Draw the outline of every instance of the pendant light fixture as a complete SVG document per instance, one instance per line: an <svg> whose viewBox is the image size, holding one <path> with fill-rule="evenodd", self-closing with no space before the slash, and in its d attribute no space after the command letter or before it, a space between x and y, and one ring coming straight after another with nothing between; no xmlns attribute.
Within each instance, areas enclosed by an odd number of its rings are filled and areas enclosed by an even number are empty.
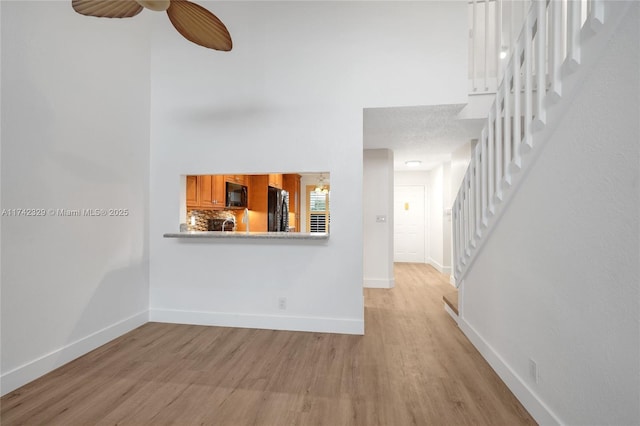
<svg viewBox="0 0 640 426"><path fill-rule="evenodd" d="M329 191L328 187L326 184L323 174L321 174L317 184L314 190L314 192L318 193L327 194Z"/></svg>

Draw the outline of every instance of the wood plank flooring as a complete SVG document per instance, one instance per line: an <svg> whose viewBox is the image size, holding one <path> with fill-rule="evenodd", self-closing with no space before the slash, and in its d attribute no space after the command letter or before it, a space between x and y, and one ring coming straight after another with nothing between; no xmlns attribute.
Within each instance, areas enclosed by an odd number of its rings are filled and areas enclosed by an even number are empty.
<svg viewBox="0 0 640 426"><path fill-rule="evenodd" d="M429 266L421 264L395 264L396 287L392 289L365 289L365 336L293 332L149 323L7 395L0 400L1 425L163 425L365 425L526 425L535 423L529 415L461 332L443 308L442 295L452 290L445 277Z"/></svg>

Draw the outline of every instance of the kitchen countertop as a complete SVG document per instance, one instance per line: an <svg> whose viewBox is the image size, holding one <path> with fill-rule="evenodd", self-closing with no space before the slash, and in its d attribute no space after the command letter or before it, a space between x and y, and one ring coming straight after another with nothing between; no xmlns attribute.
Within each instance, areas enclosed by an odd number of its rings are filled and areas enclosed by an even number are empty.
<svg viewBox="0 0 640 426"><path fill-rule="evenodd" d="M187 232L165 233L164 238L202 239L268 239L291 240L329 240L329 233L308 233L286 232L251 232L247 233L242 231L185 231Z"/></svg>

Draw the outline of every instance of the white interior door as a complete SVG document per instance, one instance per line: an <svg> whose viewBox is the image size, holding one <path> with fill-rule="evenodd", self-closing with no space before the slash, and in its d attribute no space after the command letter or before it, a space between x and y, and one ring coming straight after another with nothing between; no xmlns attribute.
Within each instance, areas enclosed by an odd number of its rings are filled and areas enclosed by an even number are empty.
<svg viewBox="0 0 640 426"><path fill-rule="evenodd" d="M425 209L424 186L402 186L395 186L394 191L394 262L400 262L425 263Z"/></svg>

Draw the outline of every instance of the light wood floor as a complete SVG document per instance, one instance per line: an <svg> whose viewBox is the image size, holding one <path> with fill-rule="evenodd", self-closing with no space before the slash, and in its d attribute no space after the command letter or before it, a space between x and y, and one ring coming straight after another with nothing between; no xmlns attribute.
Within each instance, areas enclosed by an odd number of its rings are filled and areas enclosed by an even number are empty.
<svg viewBox="0 0 640 426"><path fill-rule="evenodd" d="M535 424L533 420L459 330L443 308L442 295L452 290L443 276L429 266L417 264L395 264L396 285L395 289L365 289L365 336L309 333L149 323L39 379L1 398L1 425L179 424L260 425L506 425Z"/></svg>

